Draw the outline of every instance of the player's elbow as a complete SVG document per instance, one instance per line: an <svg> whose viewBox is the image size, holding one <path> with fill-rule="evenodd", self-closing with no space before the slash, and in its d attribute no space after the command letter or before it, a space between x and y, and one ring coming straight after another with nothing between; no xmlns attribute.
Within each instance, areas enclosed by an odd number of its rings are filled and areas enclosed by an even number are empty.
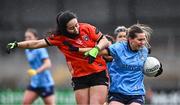
<svg viewBox="0 0 180 105"><path fill-rule="evenodd" d="M51 68L52 67L52 63L50 61L48 67Z"/></svg>
<svg viewBox="0 0 180 105"><path fill-rule="evenodd" d="M47 64L47 67L50 68L51 68L52 64L50 60L49 60Z"/></svg>
<svg viewBox="0 0 180 105"><path fill-rule="evenodd" d="M48 58L44 60L45 67L47 68L51 68L52 64L49 58Z"/></svg>

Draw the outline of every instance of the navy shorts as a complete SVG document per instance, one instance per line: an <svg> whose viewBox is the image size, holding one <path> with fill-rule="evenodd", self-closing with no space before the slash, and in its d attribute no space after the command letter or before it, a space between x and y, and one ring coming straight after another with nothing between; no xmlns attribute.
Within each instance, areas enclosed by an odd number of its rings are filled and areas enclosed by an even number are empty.
<svg viewBox="0 0 180 105"><path fill-rule="evenodd" d="M91 87L92 86L100 85L104 85L108 86L108 78L106 72L106 70L103 71L89 75L80 77L73 77L72 80L72 85L74 90L82 89Z"/></svg>
<svg viewBox="0 0 180 105"><path fill-rule="evenodd" d="M109 92L108 97L108 103L112 102L110 101L115 101L125 104L131 104L133 102L140 103L138 104L144 105L145 102L144 95L124 95L120 93L115 93Z"/></svg>
<svg viewBox="0 0 180 105"><path fill-rule="evenodd" d="M37 93L40 97L45 98L45 97L50 96L54 94L54 86L53 85L48 87L39 87L35 88L29 85L27 88L27 90L33 91L33 92Z"/></svg>

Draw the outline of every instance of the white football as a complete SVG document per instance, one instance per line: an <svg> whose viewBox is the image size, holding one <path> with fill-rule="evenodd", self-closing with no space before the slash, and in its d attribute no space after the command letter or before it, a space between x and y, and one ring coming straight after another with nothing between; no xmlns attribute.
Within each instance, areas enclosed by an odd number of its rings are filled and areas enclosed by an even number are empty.
<svg viewBox="0 0 180 105"><path fill-rule="evenodd" d="M153 77L156 75L160 67L160 63L158 59L154 57L147 57L147 59L144 64L144 71L143 72L146 76Z"/></svg>

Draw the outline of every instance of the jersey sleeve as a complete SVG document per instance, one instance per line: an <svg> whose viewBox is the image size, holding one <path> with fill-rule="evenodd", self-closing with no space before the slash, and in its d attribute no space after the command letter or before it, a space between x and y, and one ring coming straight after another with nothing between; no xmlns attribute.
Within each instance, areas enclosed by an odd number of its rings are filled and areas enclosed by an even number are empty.
<svg viewBox="0 0 180 105"><path fill-rule="evenodd" d="M41 48L40 47L39 52L40 59L44 59L49 58L48 51L47 53L47 49L43 48Z"/></svg>
<svg viewBox="0 0 180 105"><path fill-rule="evenodd" d="M100 30L95 27L91 25L89 27L90 38L91 36L92 40L96 41L97 43L99 40L99 38L100 40L103 34L99 31Z"/></svg>
<svg viewBox="0 0 180 105"><path fill-rule="evenodd" d="M118 44L117 46L118 43L117 43L110 45L108 48L109 55L110 55L114 57L117 55L117 51L118 47L117 49Z"/></svg>
<svg viewBox="0 0 180 105"><path fill-rule="evenodd" d="M56 35L53 35L53 34L45 38L45 40L48 45L51 45L58 46L62 44L61 40L60 42L60 37Z"/></svg>

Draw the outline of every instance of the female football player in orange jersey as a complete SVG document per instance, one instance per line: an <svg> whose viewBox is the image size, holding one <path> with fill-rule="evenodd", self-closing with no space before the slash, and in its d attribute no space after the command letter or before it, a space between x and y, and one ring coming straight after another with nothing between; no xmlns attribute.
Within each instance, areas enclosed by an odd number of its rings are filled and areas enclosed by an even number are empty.
<svg viewBox="0 0 180 105"><path fill-rule="evenodd" d="M106 71L106 63L103 59L102 56L98 55L99 51L103 49L108 46L108 41L97 28L92 25L85 23L79 23L75 14L69 11L65 11L58 14L56 19L57 25L57 29L53 32L52 32L51 36L44 38L46 39L34 40L26 41L9 43L7 46L8 51L10 52L10 50L17 48L38 48L52 46L57 46L60 51L65 55L66 61L69 67L69 69L72 75L72 85L74 89L75 93L76 101L78 105L102 105L106 100L108 90L107 89L108 83L108 79ZM76 47L83 48L88 48L86 47L93 48L85 53L86 57L84 57L84 53L74 51L74 52L70 51L68 45L72 45ZM72 50L78 50L76 48Z"/></svg>

